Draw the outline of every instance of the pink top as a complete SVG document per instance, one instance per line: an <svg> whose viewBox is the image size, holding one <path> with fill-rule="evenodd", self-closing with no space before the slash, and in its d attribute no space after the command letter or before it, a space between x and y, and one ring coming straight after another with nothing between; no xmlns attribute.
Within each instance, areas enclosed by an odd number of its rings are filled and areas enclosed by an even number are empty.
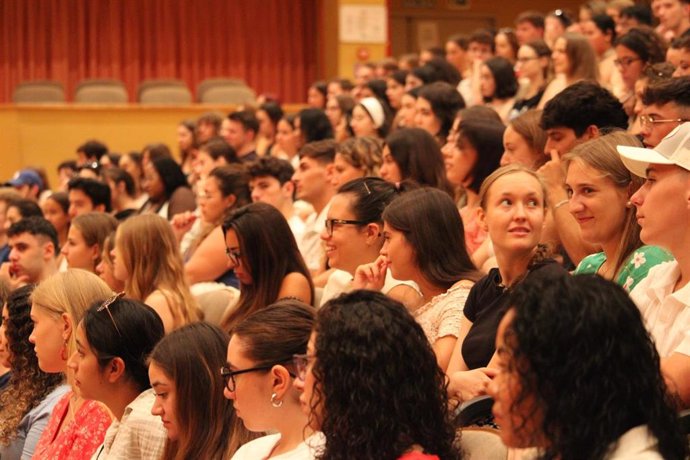
<svg viewBox="0 0 690 460"><path fill-rule="evenodd" d="M65 428L58 434L60 427L68 412L69 405L73 392L67 392L55 406L47 426L40 438L32 458L39 460L89 460L98 447L102 444L106 431L110 425L112 420L107 410L99 403L91 400L85 401Z"/></svg>
<svg viewBox="0 0 690 460"><path fill-rule="evenodd" d="M440 460L438 456L434 455L430 455L419 452L414 451L409 453L408 453L400 457L398 460Z"/></svg>
<svg viewBox="0 0 690 460"><path fill-rule="evenodd" d="M468 218L463 218L464 234L466 247L469 254L473 254L481 245L487 237L487 233L481 225L478 216L477 212L470 212Z"/></svg>

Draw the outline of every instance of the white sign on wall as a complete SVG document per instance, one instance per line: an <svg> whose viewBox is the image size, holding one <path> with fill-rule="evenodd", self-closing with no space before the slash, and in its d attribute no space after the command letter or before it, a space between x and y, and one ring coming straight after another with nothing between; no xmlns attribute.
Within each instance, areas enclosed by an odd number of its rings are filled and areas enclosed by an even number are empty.
<svg viewBox="0 0 690 460"><path fill-rule="evenodd" d="M385 6L369 5L344 5L340 7L339 24L339 41L345 43L362 43L385 44L387 39L387 16Z"/></svg>

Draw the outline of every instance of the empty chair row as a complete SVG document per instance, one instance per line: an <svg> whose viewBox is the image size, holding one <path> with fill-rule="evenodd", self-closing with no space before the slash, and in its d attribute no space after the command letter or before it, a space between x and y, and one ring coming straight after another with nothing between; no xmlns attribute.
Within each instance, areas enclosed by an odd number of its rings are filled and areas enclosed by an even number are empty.
<svg viewBox="0 0 690 460"><path fill-rule="evenodd" d="M213 104L250 104L255 102L256 94L243 80L232 78L214 78L202 81L197 88L197 102ZM137 90L137 102L144 104L192 104L192 94L186 84L182 80L168 79L147 80L140 83ZM79 83L75 89L74 102L82 104L126 104L129 100L128 91L122 81L110 79L88 79ZM59 82L48 80L38 80L20 83L15 89L13 96L13 103L64 103L66 99L63 85Z"/></svg>

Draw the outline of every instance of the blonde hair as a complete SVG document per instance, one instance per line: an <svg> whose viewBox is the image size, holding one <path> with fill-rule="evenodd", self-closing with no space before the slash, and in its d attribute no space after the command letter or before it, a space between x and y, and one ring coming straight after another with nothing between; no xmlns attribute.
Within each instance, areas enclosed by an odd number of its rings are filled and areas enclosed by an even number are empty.
<svg viewBox="0 0 690 460"><path fill-rule="evenodd" d="M547 199L547 193L545 184L539 175L533 170L523 165L517 164L510 164L497 169L487 177L482 183L479 190L479 200L481 208L486 211L486 201L489 189L499 179L505 176L518 173L525 173L536 179L540 185L543 193L544 201L543 205L546 209Z"/></svg>
<svg viewBox="0 0 690 460"><path fill-rule="evenodd" d="M67 357L71 356L76 350L76 339L74 331L89 307L96 302L102 302L114 294L105 282L93 273L82 269L68 269L67 271L54 274L37 285L31 296L32 305L42 309L54 318L58 318L65 314L69 317L72 323L72 332L66 341Z"/></svg>
<svg viewBox="0 0 690 460"><path fill-rule="evenodd" d="M533 170L523 165L517 164L511 164L499 168L487 177L482 183L479 192L480 207L485 211L487 210L487 199L489 190L496 181L501 178L512 174L523 173L527 174L537 180L541 188L543 196L543 203L544 213L546 213L548 199L547 190L544 182L538 174ZM541 262L552 255L553 249L547 244L539 243L531 260L528 266L532 266Z"/></svg>
<svg viewBox="0 0 690 460"><path fill-rule="evenodd" d="M617 189L626 189L629 197L643 184L644 179L633 174L627 169L621 160L616 148L619 145L639 147L643 146L635 136L624 131L615 131L603 136L585 142L575 147L561 159L567 171L572 161L580 161L586 165L600 172L611 180ZM635 208L631 206L626 208L623 228L621 230L621 238L613 260L615 269L614 279L622 267L623 263L632 252L643 244L640 239L640 228L637 222Z"/></svg>
<svg viewBox="0 0 690 460"><path fill-rule="evenodd" d="M163 218L155 214L145 214L132 217L123 222L116 232L115 245L128 274L125 284L125 291L128 297L143 301L156 290L160 290L168 303L173 319L173 329L203 318L196 300L193 296L185 279L183 263L176 240L169 223Z"/></svg>

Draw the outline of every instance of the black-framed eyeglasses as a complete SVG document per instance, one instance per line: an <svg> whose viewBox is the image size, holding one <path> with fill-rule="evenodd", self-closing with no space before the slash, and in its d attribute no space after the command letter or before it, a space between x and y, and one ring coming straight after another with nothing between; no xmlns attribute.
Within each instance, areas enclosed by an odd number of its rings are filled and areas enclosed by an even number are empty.
<svg viewBox="0 0 690 460"><path fill-rule="evenodd" d="M270 370L275 365L284 363L279 362L274 364L258 366L251 368L232 371L227 365L220 368L220 375L224 378L226 387L230 392L234 392L236 387L235 376L238 375L251 372L264 371ZM295 377L295 376L292 372L288 371L290 376Z"/></svg>
<svg viewBox="0 0 690 460"><path fill-rule="evenodd" d="M240 259L242 255L239 249L233 249L226 247L226 254L231 261L236 266L240 264Z"/></svg>
<svg viewBox="0 0 690 460"><path fill-rule="evenodd" d="M107 311L113 325L120 336L122 335L118 327L110 310L110 306L117 300L125 296L125 291L118 293L107 299L101 304L97 310L98 313L104 310Z"/></svg>
<svg viewBox="0 0 690 460"><path fill-rule="evenodd" d="M333 231L334 225L364 225L368 223L364 221L358 220L336 219L325 219L325 227L328 235L331 236L333 235Z"/></svg>
<svg viewBox="0 0 690 460"><path fill-rule="evenodd" d="M681 118L669 119L665 119L657 118L653 115L641 115L640 120L641 126L649 128L654 124L667 123L680 123L690 121L690 120Z"/></svg>

